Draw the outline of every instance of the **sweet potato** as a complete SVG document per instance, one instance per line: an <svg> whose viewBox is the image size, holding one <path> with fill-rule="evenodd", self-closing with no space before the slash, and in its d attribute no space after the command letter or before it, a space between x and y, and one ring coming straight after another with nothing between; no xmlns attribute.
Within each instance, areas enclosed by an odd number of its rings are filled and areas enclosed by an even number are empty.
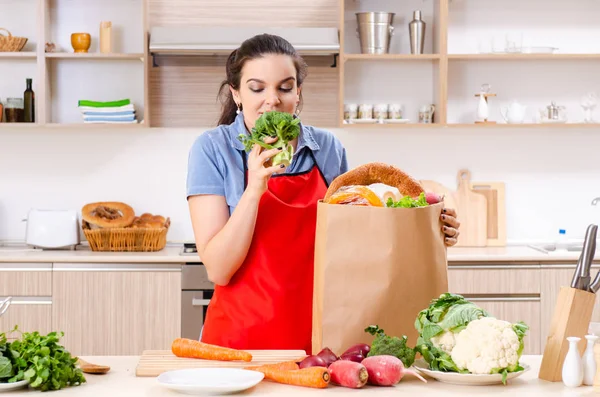
<svg viewBox="0 0 600 397"><path fill-rule="evenodd" d="M394 356L388 355L366 357L361 364L365 366L368 372L368 383L379 386L392 386L398 383L405 374L410 374L415 376L427 384L427 381L416 372L412 370L407 370L404 366L401 360Z"/></svg>
<svg viewBox="0 0 600 397"><path fill-rule="evenodd" d="M367 383L368 377L367 369L361 364L356 362L345 360L338 360L330 365L328 370L329 370L331 382L344 387L358 389L356 388L361 388Z"/></svg>

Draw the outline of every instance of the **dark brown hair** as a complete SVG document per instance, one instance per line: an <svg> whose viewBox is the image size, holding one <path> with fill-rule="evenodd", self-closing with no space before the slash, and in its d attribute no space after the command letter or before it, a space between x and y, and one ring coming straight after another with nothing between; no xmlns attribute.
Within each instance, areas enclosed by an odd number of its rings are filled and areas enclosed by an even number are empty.
<svg viewBox="0 0 600 397"><path fill-rule="evenodd" d="M241 74L245 62L249 60L259 58L266 54L278 54L292 56L296 70L296 80L299 88L307 75L307 66L305 62L292 45L286 40L279 36L268 34L260 34L244 41L239 48L233 51L229 56L226 63L226 79L222 83L219 90L222 104L222 111L217 125L226 124L230 124L235 120L236 116L237 107L229 87L239 91L240 86ZM302 97L300 93L300 107L302 104Z"/></svg>

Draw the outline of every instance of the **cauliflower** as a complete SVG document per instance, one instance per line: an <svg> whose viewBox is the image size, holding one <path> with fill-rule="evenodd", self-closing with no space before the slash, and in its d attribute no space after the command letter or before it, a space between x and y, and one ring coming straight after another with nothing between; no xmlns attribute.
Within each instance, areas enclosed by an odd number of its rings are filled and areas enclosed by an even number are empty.
<svg viewBox="0 0 600 397"><path fill-rule="evenodd" d="M456 343L455 334L451 331L445 331L437 336L431 337L431 341L434 346L449 354L451 353Z"/></svg>
<svg viewBox="0 0 600 397"><path fill-rule="evenodd" d="M520 343L519 337L513 329L513 323L491 317L484 317L470 322L467 327L455 336L456 343L450 354L452 359L459 369L465 369L474 374L484 374L497 373L506 368L514 368L518 366Z"/></svg>

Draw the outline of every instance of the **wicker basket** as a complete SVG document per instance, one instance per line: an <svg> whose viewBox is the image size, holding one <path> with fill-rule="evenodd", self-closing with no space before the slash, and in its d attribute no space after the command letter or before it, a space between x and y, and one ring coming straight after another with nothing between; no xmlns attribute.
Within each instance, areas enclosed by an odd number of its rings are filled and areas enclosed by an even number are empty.
<svg viewBox="0 0 600 397"><path fill-rule="evenodd" d="M28 39L23 37L17 37L13 36L8 30L4 28L0 28L0 52L18 52L22 50L26 43L27 43ZM2 31L6 32L8 35L6 36L2 34Z"/></svg>
<svg viewBox="0 0 600 397"><path fill-rule="evenodd" d="M166 238L170 223L170 218L167 218L164 227L158 228L111 228L91 229L89 223L82 221L82 228L85 236L88 241L92 251L133 252L152 252L162 250L166 245Z"/></svg>

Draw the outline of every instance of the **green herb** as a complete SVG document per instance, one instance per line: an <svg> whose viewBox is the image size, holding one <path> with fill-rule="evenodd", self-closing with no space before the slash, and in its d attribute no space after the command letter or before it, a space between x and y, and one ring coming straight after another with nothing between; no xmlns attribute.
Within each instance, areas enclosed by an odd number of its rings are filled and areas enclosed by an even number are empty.
<svg viewBox="0 0 600 397"><path fill-rule="evenodd" d="M415 350L407 346L407 338L404 334L401 338L394 336L387 336L382 328L381 330L377 325L371 325L364 330L374 336L376 337L372 343L370 351L367 356L388 355L394 356L400 359L406 368L408 368L414 363L415 355Z"/></svg>
<svg viewBox="0 0 600 397"><path fill-rule="evenodd" d="M59 390L68 386L75 386L87 382L82 372L76 365L77 358L72 356L64 347L59 344L59 340L65 334L52 332L47 335L42 335L37 332L19 332L16 326L12 332L18 331L22 337L6 344L6 337L4 333L0 334L0 350L4 345L4 350L0 359L0 382L15 382L23 380L29 380L29 386L40 391Z"/></svg>
<svg viewBox="0 0 600 397"><path fill-rule="evenodd" d="M283 148L283 150L272 158L271 163L272 166L283 164L289 166L293 157L294 151L290 142L300 135L300 119L286 112L271 111L263 113L257 120L250 134L239 134L238 139L244 144L246 152L251 151L252 147L256 144L267 150L278 148ZM278 137L277 141L272 144L268 144L263 141L268 137Z"/></svg>
<svg viewBox="0 0 600 397"><path fill-rule="evenodd" d="M424 207L429 205L426 199L425 193L421 193L416 200L409 196L403 196L400 200L395 202L390 196L386 203L386 207L397 208L409 208Z"/></svg>

